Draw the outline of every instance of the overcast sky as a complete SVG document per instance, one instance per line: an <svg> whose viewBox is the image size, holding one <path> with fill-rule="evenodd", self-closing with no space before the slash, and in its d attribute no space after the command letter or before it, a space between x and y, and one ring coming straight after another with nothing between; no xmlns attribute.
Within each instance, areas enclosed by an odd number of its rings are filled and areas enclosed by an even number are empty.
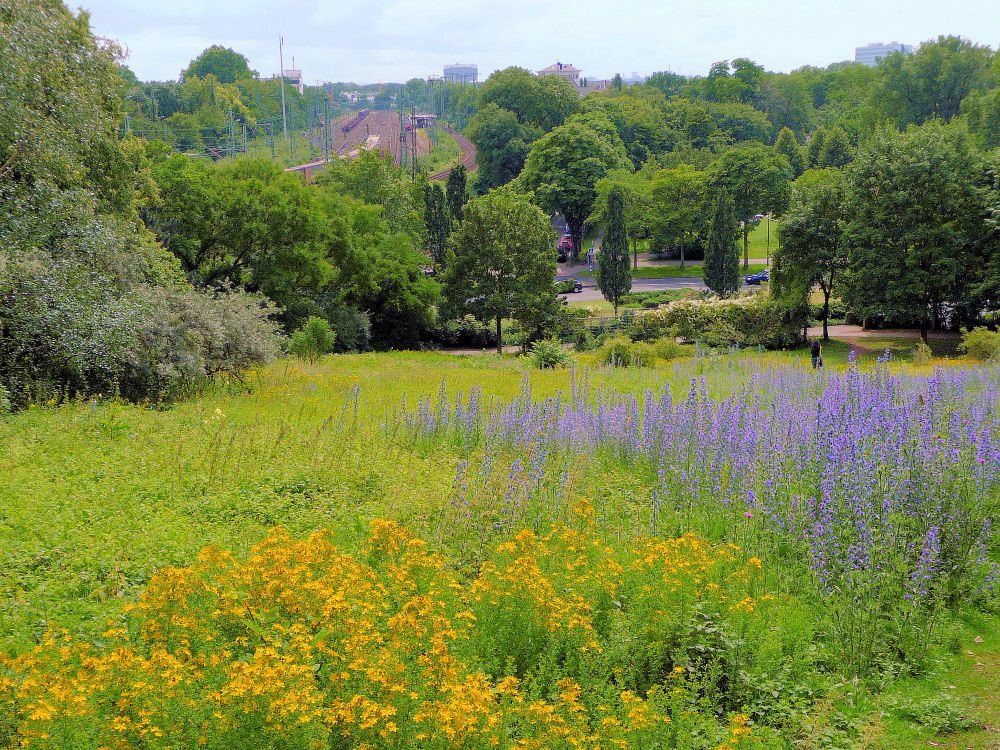
<svg viewBox="0 0 1000 750"><path fill-rule="evenodd" d="M141 80L173 80L194 56L215 42L247 55L251 66L266 77L278 71L278 34L285 38L285 66L302 68L306 82L326 81L386 82L441 73L444 63L477 63L481 81L491 72L514 64L536 70L557 61L574 63L586 76L600 78L669 69L687 75L704 74L715 60L749 57L773 71L789 71L806 64L820 66L854 57L854 47L875 41L916 43L944 34L958 34L995 48L1000 40L1000 8L994 0L581 0L575 3L546 0L299 0L287 3L269 0L87 0L81 5L91 12L94 33L121 41L129 50L128 64Z"/></svg>

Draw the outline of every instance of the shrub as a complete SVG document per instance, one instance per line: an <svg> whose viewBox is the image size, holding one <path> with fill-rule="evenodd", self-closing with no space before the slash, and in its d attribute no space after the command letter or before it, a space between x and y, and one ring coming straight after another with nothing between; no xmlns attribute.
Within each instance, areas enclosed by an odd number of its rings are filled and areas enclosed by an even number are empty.
<svg viewBox="0 0 1000 750"><path fill-rule="evenodd" d="M642 342L634 342L626 337L616 337L608 340L603 344L599 352L599 361L603 364L609 364L613 366L632 367L647 367L655 365L656 351L652 345Z"/></svg>
<svg viewBox="0 0 1000 750"><path fill-rule="evenodd" d="M680 344L673 338L669 337L665 337L658 340L652 344L655 354L659 358L665 360L669 360L681 357L691 356L692 352L692 347Z"/></svg>
<svg viewBox="0 0 1000 750"><path fill-rule="evenodd" d="M293 333L289 347L290 353L301 358L314 361L323 355L332 351L335 341L335 335L328 321L316 316L311 316L301 328Z"/></svg>
<svg viewBox="0 0 1000 750"><path fill-rule="evenodd" d="M672 334L672 327L664 316L648 313L635 316L626 329L626 333L634 340L650 342Z"/></svg>
<svg viewBox="0 0 1000 750"><path fill-rule="evenodd" d="M371 337L371 322L367 313L351 306L337 306L330 310L326 315L335 336L335 351L347 352L352 351L364 351L369 348Z"/></svg>
<svg viewBox="0 0 1000 750"><path fill-rule="evenodd" d="M929 364L933 356L932 350L930 348L922 339L918 339L912 350L912 360L915 365L925 365Z"/></svg>
<svg viewBox="0 0 1000 750"><path fill-rule="evenodd" d="M697 341L712 346L763 346L770 349L786 348L795 345L799 335L800 321L791 308L762 294L727 299L683 300L671 303L641 317L654 319L643 323L651 328L657 319L664 328L669 327L678 335L691 341Z"/></svg>
<svg viewBox="0 0 1000 750"><path fill-rule="evenodd" d="M573 339L573 343L576 350L580 352L592 351L597 346L597 342L591 330L586 327L582 327L576 331Z"/></svg>
<svg viewBox="0 0 1000 750"><path fill-rule="evenodd" d="M599 361L603 364L609 364L613 366L629 366L631 363L631 349L633 342L628 337L614 337L604 342L601 347L599 353Z"/></svg>
<svg viewBox="0 0 1000 750"><path fill-rule="evenodd" d="M125 395L137 398L154 393L169 395L200 380L223 374L238 376L245 371L270 361L279 353L280 334L273 319L278 309L263 296L225 289L206 293L184 288L159 287L146 289L142 296L145 314L138 326L137 337L128 354L130 368L123 380L134 391Z"/></svg>
<svg viewBox="0 0 1000 750"><path fill-rule="evenodd" d="M971 358L981 360L995 359L1000 351L1000 333L981 326L970 330L966 330L958 347L959 351L966 354Z"/></svg>
<svg viewBox="0 0 1000 750"><path fill-rule="evenodd" d="M562 344L557 338L537 340L532 346L531 358L534 365L540 369L561 367L569 364L571 360L570 354L563 348Z"/></svg>
<svg viewBox="0 0 1000 750"><path fill-rule="evenodd" d="M450 319L440 324L432 331L431 336L432 341L448 347L464 347L485 349L496 346L496 334L494 326L483 323L470 314L463 317Z"/></svg>
<svg viewBox="0 0 1000 750"><path fill-rule="evenodd" d="M111 279L107 274L70 260L38 256L0 260L0 326L6 332L0 339L0 372L14 409L34 399L65 395L115 392L130 400L171 398L195 382L222 373L236 374L270 360L279 352L280 334L271 319L278 310L260 296L231 291L199 292L177 280L160 286L137 282L128 286Z"/></svg>

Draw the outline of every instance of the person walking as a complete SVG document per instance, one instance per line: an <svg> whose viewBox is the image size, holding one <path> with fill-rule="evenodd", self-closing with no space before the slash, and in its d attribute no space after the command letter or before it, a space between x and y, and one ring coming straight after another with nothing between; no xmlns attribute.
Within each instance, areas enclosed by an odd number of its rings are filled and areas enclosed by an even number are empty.
<svg viewBox="0 0 1000 750"><path fill-rule="evenodd" d="M811 343L810 349L812 365L813 369L822 368L824 365L822 357L822 345L818 339L814 339Z"/></svg>

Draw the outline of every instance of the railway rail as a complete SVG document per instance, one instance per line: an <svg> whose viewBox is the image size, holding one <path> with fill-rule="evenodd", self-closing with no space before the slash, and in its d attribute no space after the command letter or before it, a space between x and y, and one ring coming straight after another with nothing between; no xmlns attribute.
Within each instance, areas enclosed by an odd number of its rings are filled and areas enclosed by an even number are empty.
<svg viewBox="0 0 1000 750"><path fill-rule="evenodd" d="M459 164L464 165L468 173L477 170L476 157L476 150L474 145L469 140L453 129L445 127L445 131L452 135L458 144L460 149L460 153ZM449 167L429 176L428 179L437 181L446 180L451 171L455 167Z"/></svg>

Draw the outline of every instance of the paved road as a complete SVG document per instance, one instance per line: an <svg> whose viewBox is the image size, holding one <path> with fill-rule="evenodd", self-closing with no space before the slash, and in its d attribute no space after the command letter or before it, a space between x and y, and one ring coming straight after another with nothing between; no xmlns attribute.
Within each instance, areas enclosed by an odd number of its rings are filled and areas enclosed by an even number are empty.
<svg viewBox="0 0 1000 750"><path fill-rule="evenodd" d="M673 277L669 278L633 279L632 292L652 292L673 289L688 289L703 290L707 288L700 277ZM575 301L595 301L604 299L601 292L597 289L595 279L582 276L576 276L584 285L583 292L567 295L568 299Z"/></svg>

